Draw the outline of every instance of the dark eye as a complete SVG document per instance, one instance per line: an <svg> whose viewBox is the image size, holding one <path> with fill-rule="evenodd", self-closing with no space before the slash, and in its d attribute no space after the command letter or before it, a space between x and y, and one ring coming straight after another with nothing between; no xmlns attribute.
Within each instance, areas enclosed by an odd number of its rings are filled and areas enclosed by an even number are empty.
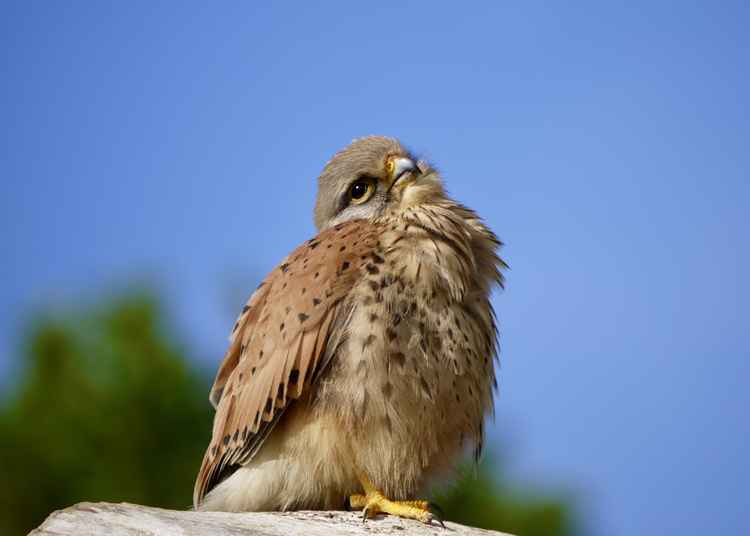
<svg viewBox="0 0 750 536"><path fill-rule="evenodd" d="M363 203L370 198L374 190L373 181L368 179L360 179L351 184L349 190L349 194L352 204L358 204Z"/></svg>
<svg viewBox="0 0 750 536"><path fill-rule="evenodd" d="M363 181L359 181L354 183L351 187L351 195L352 199L359 199L363 197L367 192L369 185Z"/></svg>

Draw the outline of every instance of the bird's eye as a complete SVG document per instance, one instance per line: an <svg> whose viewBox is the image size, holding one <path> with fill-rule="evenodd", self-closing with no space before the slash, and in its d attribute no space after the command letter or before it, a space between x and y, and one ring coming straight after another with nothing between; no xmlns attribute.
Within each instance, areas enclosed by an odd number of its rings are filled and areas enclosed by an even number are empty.
<svg viewBox="0 0 750 536"><path fill-rule="evenodd" d="M361 204L368 200L374 191L373 181L368 179L359 179L350 185L349 193L352 204Z"/></svg>

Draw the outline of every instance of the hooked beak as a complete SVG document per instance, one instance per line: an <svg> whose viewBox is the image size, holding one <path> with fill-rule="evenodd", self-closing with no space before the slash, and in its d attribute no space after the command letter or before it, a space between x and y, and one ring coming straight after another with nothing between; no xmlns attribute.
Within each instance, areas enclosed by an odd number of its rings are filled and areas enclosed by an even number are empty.
<svg viewBox="0 0 750 536"><path fill-rule="evenodd" d="M414 161L405 157L393 157L388 161L389 177L389 190L395 186L400 181L405 186L406 182L400 180L403 178L409 176L413 179L419 174L419 169Z"/></svg>

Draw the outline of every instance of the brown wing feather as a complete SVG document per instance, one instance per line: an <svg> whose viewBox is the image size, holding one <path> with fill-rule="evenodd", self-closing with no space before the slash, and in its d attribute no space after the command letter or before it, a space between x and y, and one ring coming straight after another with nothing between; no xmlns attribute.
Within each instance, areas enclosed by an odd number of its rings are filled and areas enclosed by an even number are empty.
<svg viewBox="0 0 750 536"><path fill-rule="evenodd" d="M348 318L348 312L343 300L361 276L361 268L377 241L375 228L368 222L361 220L339 225L323 232L296 249L266 278L249 300L233 329L228 350L217 374L209 399L216 409L212 439L207 450L195 484L194 501L196 507L210 490L238 466L249 462L258 451L287 406L304 393L321 373L340 341L330 341L333 326L338 326Z"/></svg>

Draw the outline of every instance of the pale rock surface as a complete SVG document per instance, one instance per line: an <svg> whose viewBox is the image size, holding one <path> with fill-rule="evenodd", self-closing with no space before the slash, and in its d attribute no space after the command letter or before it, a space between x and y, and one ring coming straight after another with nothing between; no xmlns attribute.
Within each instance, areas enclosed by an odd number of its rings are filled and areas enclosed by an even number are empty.
<svg viewBox="0 0 750 536"><path fill-rule="evenodd" d="M246 513L202 512L169 510L126 503L91 503L85 502L52 513L41 526L31 532L33 536L103 535L120 536L179 536L276 536L289 535L324 536L406 535L425 536L429 535L446 536L503 536L503 533L474 528L448 522L445 529L437 525L428 525L412 520L405 520L389 516L380 516L363 523L360 512L328 511L317 511Z"/></svg>

